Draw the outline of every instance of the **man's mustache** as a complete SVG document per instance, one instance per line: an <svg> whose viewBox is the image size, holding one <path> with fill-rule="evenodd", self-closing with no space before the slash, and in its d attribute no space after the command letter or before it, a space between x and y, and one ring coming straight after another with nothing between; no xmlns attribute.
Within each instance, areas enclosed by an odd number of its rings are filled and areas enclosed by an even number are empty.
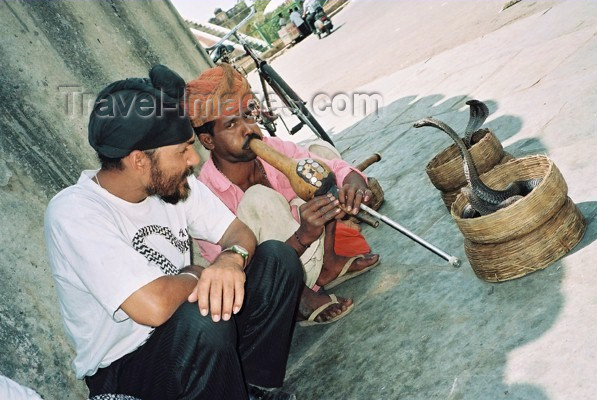
<svg viewBox="0 0 597 400"><path fill-rule="evenodd" d="M242 147L245 150L249 149L249 143L252 139L256 139L260 140L262 139L261 136L256 133L250 133L245 140Z"/></svg>

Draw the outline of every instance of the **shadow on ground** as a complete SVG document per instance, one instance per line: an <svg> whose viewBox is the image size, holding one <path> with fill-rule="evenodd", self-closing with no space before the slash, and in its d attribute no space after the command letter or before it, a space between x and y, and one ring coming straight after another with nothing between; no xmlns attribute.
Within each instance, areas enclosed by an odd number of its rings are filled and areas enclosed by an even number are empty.
<svg viewBox="0 0 597 400"><path fill-rule="evenodd" d="M425 173L425 166L436 154L452 143L446 134L431 128L413 129L412 122L427 116L439 118L462 134L468 120L467 95L445 98L440 94L419 98L415 96L404 97L381 109L377 115L370 115L333 138L345 159L353 164L373 153L382 152L383 159L369 168L366 173L377 178L385 191L385 202L380 211L441 249L463 259L462 268L455 269L429 251L384 224L375 229L365 225L364 232L374 250L382 255L382 263L378 268L335 289L335 294L354 297L356 308L350 315L334 324L295 329L285 387L304 399L548 399L541 387L522 384L509 385L504 382L506 363L509 352L541 336L552 326L562 307L563 301L560 289L564 272L560 260L547 268L516 280L497 284L484 282L475 276L464 254L462 237ZM514 136L523 125L519 117L500 116L487 124L502 141ZM545 150L539 139L528 139L512 144L507 150L517 157ZM596 213L594 204L580 204L583 213L592 219ZM597 233L589 229L582 245L593 242ZM486 101L492 113L499 108L498 102Z"/></svg>

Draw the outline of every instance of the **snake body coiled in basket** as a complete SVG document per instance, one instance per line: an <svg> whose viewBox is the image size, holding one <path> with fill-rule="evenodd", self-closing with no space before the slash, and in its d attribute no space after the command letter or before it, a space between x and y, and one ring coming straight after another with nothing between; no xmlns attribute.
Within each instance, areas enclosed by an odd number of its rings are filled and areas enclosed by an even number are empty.
<svg viewBox="0 0 597 400"><path fill-rule="evenodd" d="M470 107L470 118L465 131L465 140L461 139L453 129L443 122L430 117L422 119L414 123L415 128L430 126L443 131L448 134L459 148L463 161L464 172L468 185L461 189L469 202L464 208L461 218L471 218L490 214L511 204L525 196L541 183L541 179L532 179L512 182L503 190L493 189L484 184L479 175L468 149L471 145L473 133L477 131L488 116L488 109L482 102L475 100L466 102Z"/></svg>

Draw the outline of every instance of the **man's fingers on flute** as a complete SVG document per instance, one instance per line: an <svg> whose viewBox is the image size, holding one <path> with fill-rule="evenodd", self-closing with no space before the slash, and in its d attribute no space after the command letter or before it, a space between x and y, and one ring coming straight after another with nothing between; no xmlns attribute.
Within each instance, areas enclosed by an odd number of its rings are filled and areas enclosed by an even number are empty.
<svg viewBox="0 0 597 400"><path fill-rule="evenodd" d="M366 203L367 203L371 200L373 196L373 192L369 189L366 189L364 192L363 202Z"/></svg>
<svg viewBox="0 0 597 400"><path fill-rule="evenodd" d="M338 200L334 200L333 202L323 207L319 210L320 214L320 218L324 221L322 222L327 222L335 218L342 211Z"/></svg>
<svg viewBox="0 0 597 400"><path fill-rule="evenodd" d="M357 214L359 210L361 204L364 198L364 191L361 189L357 189L355 193L354 201L353 206L354 207L352 211L353 214Z"/></svg>
<svg viewBox="0 0 597 400"><path fill-rule="evenodd" d="M341 186L338 191L338 199L343 207L346 205L346 188L345 186Z"/></svg>
<svg viewBox="0 0 597 400"><path fill-rule="evenodd" d="M345 192L346 194L346 198L345 207L347 212L352 212L352 211L354 207L355 194L356 190L353 186L348 186Z"/></svg>
<svg viewBox="0 0 597 400"><path fill-rule="evenodd" d="M318 210L320 214L324 214L334 209L334 208L338 208L340 207L340 203L338 199L332 198L334 199L321 205Z"/></svg>
<svg viewBox="0 0 597 400"><path fill-rule="evenodd" d="M311 200L308 202L304 204L304 210L310 209L308 210L314 211L318 210L322 207L334 201L334 197L331 195L322 195L324 196L319 196L315 197Z"/></svg>

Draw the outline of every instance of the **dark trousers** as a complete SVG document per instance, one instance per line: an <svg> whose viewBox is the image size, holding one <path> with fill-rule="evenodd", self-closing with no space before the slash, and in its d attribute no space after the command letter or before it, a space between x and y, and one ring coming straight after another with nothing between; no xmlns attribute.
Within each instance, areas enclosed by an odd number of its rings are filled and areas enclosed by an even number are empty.
<svg viewBox="0 0 597 400"><path fill-rule="evenodd" d="M312 32L309 26L306 22L303 22L302 24L297 27L302 35L304 36L308 36Z"/></svg>
<svg viewBox="0 0 597 400"><path fill-rule="evenodd" d="M193 399L247 399L246 383L264 387L280 387L283 383L297 304L303 283L303 271L301 263L295 251L284 243L276 241L267 241L258 246L251 262L246 269L245 297L242 309L228 321L213 322L210 316L202 317L196 303L183 303L168 321L156 329L146 343L136 350L86 378L91 397L99 394L112 393L131 395L144 400Z"/></svg>
<svg viewBox="0 0 597 400"><path fill-rule="evenodd" d="M307 15L306 13L305 21L312 32L315 32L315 28L314 24L315 20L315 13L308 13Z"/></svg>

